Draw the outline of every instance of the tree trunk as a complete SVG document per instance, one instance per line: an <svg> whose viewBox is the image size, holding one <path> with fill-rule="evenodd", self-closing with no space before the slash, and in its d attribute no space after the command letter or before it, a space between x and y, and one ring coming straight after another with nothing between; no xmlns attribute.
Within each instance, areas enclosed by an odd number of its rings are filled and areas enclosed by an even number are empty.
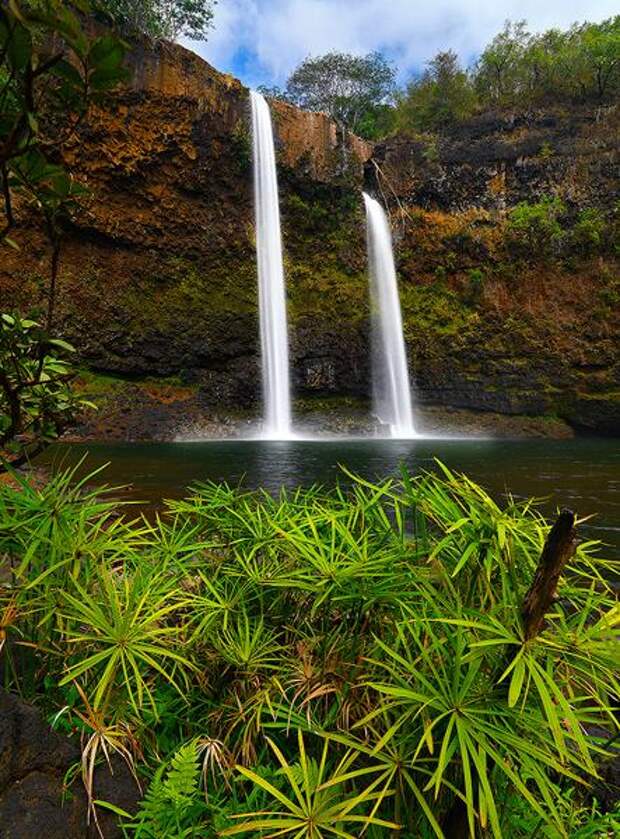
<svg viewBox="0 0 620 839"><path fill-rule="evenodd" d="M525 597L522 612L525 640L531 640L543 630L545 615L555 599L558 580L567 562L573 556L576 546L575 515L571 510L563 509L550 532L545 543L533 581Z"/></svg>

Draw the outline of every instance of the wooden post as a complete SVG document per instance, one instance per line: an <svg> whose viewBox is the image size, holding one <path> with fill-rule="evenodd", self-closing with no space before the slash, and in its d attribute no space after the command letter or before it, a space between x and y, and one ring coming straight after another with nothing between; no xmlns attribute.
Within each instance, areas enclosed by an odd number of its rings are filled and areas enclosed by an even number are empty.
<svg viewBox="0 0 620 839"><path fill-rule="evenodd" d="M564 567L574 553L577 544L575 524L575 515L571 510L563 509L549 533L542 552L534 578L524 600L522 612L525 640L531 640L544 629L545 617L556 595L558 581Z"/></svg>

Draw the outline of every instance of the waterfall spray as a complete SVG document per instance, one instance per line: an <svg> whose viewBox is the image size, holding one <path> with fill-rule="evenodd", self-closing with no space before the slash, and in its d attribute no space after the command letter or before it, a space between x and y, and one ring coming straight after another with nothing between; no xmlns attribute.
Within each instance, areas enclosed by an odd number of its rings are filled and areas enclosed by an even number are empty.
<svg viewBox="0 0 620 839"><path fill-rule="evenodd" d="M263 432L265 437L275 439L285 439L292 436L289 371L288 336L277 175L272 123L269 107L263 96L251 91L257 260L258 267L260 326L264 407Z"/></svg>
<svg viewBox="0 0 620 839"><path fill-rule="evenodd" d="M414 438L416 434L413 417L412 402L403 331L402 318L394 259L391 233L386 213L377 201L364 193L367 222L367 236L373 328L373 383L375 412L380 421L389 426L393 438Z"/></svg>

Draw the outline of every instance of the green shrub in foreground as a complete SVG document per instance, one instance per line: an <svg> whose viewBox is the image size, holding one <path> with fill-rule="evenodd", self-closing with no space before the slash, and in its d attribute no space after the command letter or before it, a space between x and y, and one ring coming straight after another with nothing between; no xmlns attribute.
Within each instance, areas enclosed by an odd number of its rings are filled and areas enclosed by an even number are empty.
<svg viewBox="0 0 620 839"><path fill-rule="evenodd" d="M0 609L4 685L38 704L59 727L81 731L90 766L116 751L143 780L148 791L139 815L123 819L128 836L271 835L313 837L451 836L459 818L463 835L525 836L613 835L615 817L593 810L587 795L606 756L604 732L615 733L617 605L606 579L611 566L595 554L593 543L580 545L560 581L559 596L539 637L525 641L519 613L549 529L532 501L498 504L470 480L440 467L439 473L373 483L350 477L350 488L299 490L274 497L213 484L195 487L187 501L168 502L166 514L152 523L119 511L105 490L90 491L67 473L41 488L0 486L0 553L5 557ZM92 771L84 771L83 780L95 800Z"/></svg>

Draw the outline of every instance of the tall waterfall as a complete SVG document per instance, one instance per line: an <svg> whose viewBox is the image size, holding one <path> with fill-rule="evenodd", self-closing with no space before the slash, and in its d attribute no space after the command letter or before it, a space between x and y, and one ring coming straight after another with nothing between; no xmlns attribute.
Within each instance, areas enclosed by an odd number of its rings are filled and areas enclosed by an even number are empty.
<svg viewBox="0 0 620 839"><path fill-rule="evenodd" d="M251 91L256 229L256 244L257 252L264 411L263 431L266 438L282 439L292 436L287 321L278 189L272 122L269 107L263 96Z"/></svg>
<svg viewBox="0 0 620 839"><path fill-rule="evenodd" d="M413 417L412 402L403 331L402 318L394 260L391 233L386 213L377 201L364 193L367 222L367 234L373 329L373 381L375 412L380 421L389 425L392 436L396 438L411 438L416 436Z"/></svg>

